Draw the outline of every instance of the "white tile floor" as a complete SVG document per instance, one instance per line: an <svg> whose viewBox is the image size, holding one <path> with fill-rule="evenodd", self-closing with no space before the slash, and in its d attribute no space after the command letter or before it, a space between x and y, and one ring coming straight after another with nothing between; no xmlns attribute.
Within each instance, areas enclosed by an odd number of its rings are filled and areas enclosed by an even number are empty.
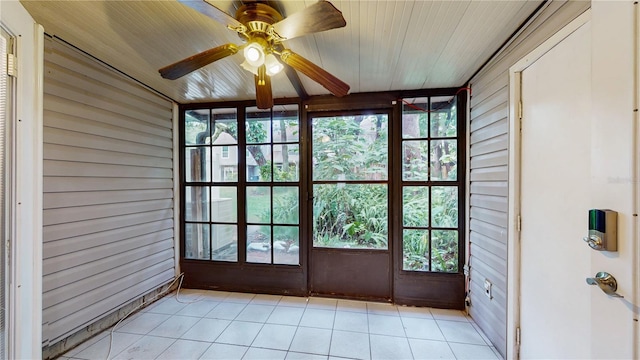
<svg viewBox="0 0 640 360"><path fill-rule="evenodd" d="M163 298L125 320L113 333L111 359L351 359L498 359L497 352L472 320L461 311L397 306L388 304L312 297L308 298L192 290L181 290L178 300L174 293ZM60 359L106 359L111 338L109 329L64 354Z"/></svg>

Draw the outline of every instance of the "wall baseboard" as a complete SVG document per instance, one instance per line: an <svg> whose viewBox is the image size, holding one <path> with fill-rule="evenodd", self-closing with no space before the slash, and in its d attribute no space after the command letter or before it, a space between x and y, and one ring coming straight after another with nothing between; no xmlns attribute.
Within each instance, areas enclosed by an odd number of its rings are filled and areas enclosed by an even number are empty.
<svg viewBox="0 0 640 360"><path fill-rule="evenodd" d="M112 327L123 318L129 315L133 311L137 312L171 293L167 289L174 283L170 283L151 291L139 298L123 306L119 309L97 320L93 323L73 334L51 345L42 348L42 359L53 359L61 355L78 346L93 337ZM167 293L161 296L165 292Z"/></svg>

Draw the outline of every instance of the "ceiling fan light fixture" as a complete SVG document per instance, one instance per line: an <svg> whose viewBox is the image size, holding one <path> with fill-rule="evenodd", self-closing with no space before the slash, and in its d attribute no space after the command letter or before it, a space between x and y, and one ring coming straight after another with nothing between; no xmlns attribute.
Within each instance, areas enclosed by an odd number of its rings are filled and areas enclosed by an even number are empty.
<svg viewBox="0 0 640 360"><path fill-rule="evenodd" d="M249 64L247 60L245 60L241 65L242 68L254 74L254 75L258 75L258 67L253 65Z"/></svg>
<svg viewBox="0 0 640 360"><path fill-rule="evenodd" d="M265 59L266 73L267 75L271 76L275 75L281 71L283 70L284 66L277 59L273 54L268 54Z"/></svg>
<svg viewBox="0 0 640 360"><path fill-rule="evenodd" d="M247 45L244 50L244 55L246 62L252 66L257 67L261 66L265 61L265 53L263 48L260 44L256 42L252 42Z"/></svg>

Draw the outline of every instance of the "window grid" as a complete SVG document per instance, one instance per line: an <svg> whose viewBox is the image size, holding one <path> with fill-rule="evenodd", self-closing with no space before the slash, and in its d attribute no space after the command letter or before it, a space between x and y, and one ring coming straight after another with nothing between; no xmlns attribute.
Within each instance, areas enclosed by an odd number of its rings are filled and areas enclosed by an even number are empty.
<svg viewBox="0 0 640 360"><path fill-rule="evenodd" d="M218 159L229 159L230 149L237 149L237 135L230 129L237 120L237 109L195 109L185 111L185 127L184 134L185 141L185 173L183 178L185 186L185 244L182 255L187 259L210 260L233 262L238 260L237 248L238 240L238 221L237 212L238 184L237 179L228 178L227 175L233 175L233 171L229 172L228 168L235 165L224 164ZM200 212L200 216L193 217L193 212ZM222 156L226 147L227 157Z"/></svg>
<svg viewBox="0 0 640 360"><path fill-rule="evenodd" d="M402 196L402 231L403 271L418 272L459 272L458 256L460 243L460 234L458 220L458 208L461 183L456 175L454 179L444 179L435 175L434 164L450 154L451 149L443 150L444 146L455 144L456 155L453 161L456 171L458 162L457 149L459 145L457 117L455 110L455 96L451 96L449 102L438 101L437 108L434 103L434 97L414 99L412 104L405 101L402 113ZM407 224L407 219L423 211L428 213L426 222L419 224ZM427 197L419 200L427 200L427 210L420 208L416 199L417 189L426 189ZM441 129L442 109L450 114L444 119L454 123L454 128ZM446 152L441 158L435 159L434 143L442 146L439 150ZM446 225L442 220L434 222L436 216L452 222ZM449 216L441 216L442 209L448 210ZM419 170L417 175L411 173L414 167ZM456 193L456 197L448 196L449 203L445 203L447 196ZM426 160L421 151L426 149L427 153ZM408 159L417 159L419 161L408 163ZM447 131L453 131L456 136L448 135ZM448 162L444 168L449 169ZM444 243L444 248L438 248ZM434 188L438 193L434 195ZM453 204L451 208L446 207Z"/></svg>
<svg viewBox="0 0 640 360"><path fill-rule="evenodd" d="M284 150L288 150L288 146L297 146L299 155L299 140L287 138L286 133L288 129L283 121L294 121L294 127L299 126L299 119L297 110L294 119L289 113L288 120L283 120L278 113L269 111L260 111L255 108L246 108L245 123L246 132L260 130L260 125L269 127L266 136L263 140L255 139L255 135L251 135L252 139L247 135L246 151L247 165L246 187L247 193L245 206L247 214L246 229L247 252L246 257L248 263L264 263L274 265L300 265L300 259L300 225L299 213L300 199L300 180L299 165L293 169L295 181L284 181L276 176L276 171L280 169L277 165L275 147L283 146L280 156L282 157L280 165L284 166L285 157ZM292 224L276 220L273 214L276 210L276 189L296 189L297 210L295 211L296 223ZM259 149L268 151L267 170L260 169L260 174L256 176L254 171L249 171L249 163L250 157L255 157L249 147L255 152ZM256 222L256 214L249 214L253 205L258 203L255 199L264 193L268 193L269 200L268 211L268 219L261 219ZM289 229L288 236L281 240L275 238L283 233L282 229ZM269 256L265 260L259 253L266 248ZM269 239L260 239L259 235L267 236ZM279 132L278 141L276 137L276 127ZM258 192L250 195L250 189ZM279 128L284 124L284 129ZM283 141L284 136L288 139Z"/></svg>

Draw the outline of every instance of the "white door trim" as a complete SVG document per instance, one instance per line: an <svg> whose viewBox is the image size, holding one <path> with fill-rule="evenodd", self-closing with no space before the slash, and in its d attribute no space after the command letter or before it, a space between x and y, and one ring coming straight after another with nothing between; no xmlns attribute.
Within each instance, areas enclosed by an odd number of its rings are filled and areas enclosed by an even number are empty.
<svg viewBox="0 0 640 360"><path fill-rule="evenodd" d="M180 133L179 120L179 105L172 100L173 132L173 180L174 184L173 189L173 194L174 200L173 204L174 218L174 256L175 276L176 278L181 274L180 261L181 248L180 247L181 240L180 235L181 208L180 203L180 164L182 161L180 157L180 146L178 133Z"/></svg>
<svg viewBox="0 0 640 360"><path fill-rule="evenodd" d="M43 80L44 28L35 22L19 1L0 1L0 22L16 39L17 74L15 87L14 114L16 122L13 130L12 161L8 163L7 172L13 173L10 209L13 223L11 238L11 272L8 298L9 306L7 327L8 335L7 354L9 359L36 359L42 357L42 246L43 172L42 168L43 128Z"/></svg>
<svg viewBox="0 0 640 360"><path fill-rule="evenodd" d="M632 156L632 165L634 169L632 176L634 199L632 207L633 214L635 215L633 225L633 244L635 244L633 271L637 274L640 274L640 229L638 216L640 209L640 114L640 45L640 5L634 1L634 60L634 102L633 129L633 146L635 150ZM633 351L634 358L640 358L640 315L636 310L635 317L635 332L636 338ZM636 275L635 294L634 301L640 301L640 275Z"/></svg>
<svg viewBox="0 0 640 360"><path fill-rule="evenodd" d="M509 165L508 182L509 186L508 195L508 222L507 279L507 359L515 359L519 358L516 331L519 326L520 320L520 234L518 227L520 212L520 188L521 156L520 152L521 144L520 132L521 74L527 68L579 28L591 20L591 11L590 8L556 33L519 61L509 68Z"/></svg>

